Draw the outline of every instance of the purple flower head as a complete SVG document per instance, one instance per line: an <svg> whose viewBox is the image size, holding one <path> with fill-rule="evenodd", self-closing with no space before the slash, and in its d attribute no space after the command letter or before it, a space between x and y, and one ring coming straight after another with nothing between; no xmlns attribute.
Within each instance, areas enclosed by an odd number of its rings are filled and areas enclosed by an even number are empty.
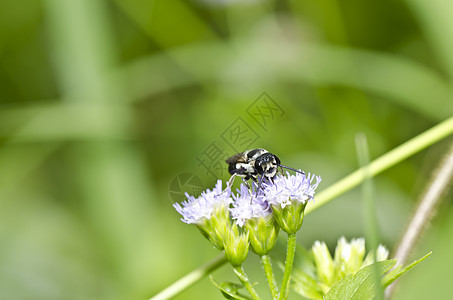
<svg viewBox="0 0 453 300"><path fill-rule="evenodd" d="M285 206L290 205L292 202L297 201L304 204L314 198L315 190L321 181L321 177L319 176L311 175L309 172L307 177L304 173L296 173L292 176L288 171L286 176L278 175L271 181L267 181L263 183L264 193L269 204L276 205L281 205L281 208L285 208ZM316 179L315 183L312 182Z"/></svg>
<svg viewBox="0 0 453 300"><path fill-rule="evenodd" d="M223 192L222 185L222 181L218 179L217 183L212 191L208 189L200 194L202 195L197 198L186 193L187 201L183 201L182 203L174 203L173 206L182 216L181 221L182 221L188 224L195 223L200 223L203 218L210 219L213 211L217 208L222 205L226 205L227 206L232 203L231 193L230 188Z"/></svg>
<svg viewBox="0 0 453 300"><path fill-rule="evenodd" d="M268 215L272 212L270 208L269 204L262 193L255 193L256 187L254 185L254 189L250 192L246 185L242 184L241 185L237 195L231 195L234 199L233 206L230 210L232 217L236 222L239 226L243 226L246 220L254 218L264 217Z"/></svg>

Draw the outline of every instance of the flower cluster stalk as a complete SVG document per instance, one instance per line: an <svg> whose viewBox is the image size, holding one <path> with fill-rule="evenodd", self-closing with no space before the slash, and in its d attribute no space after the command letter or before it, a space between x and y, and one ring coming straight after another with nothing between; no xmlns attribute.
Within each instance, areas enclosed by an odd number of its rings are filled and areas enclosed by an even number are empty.
<svg viewBox="0 0 453 300"><path fill-rule="evenodd" d="M285 269L283 277L282 286L281 285L279 300L283 300L288 298L290 282L295 253L296 247L296 233L290 233L292 234L288 234L287 247L286 259L285 264Z"/></svg>
<svg viewBox="0 0 453 300"><path fill-rule="evenodd" d="M253 289L253 285L250 282L245 272L244 271L242 266L234 266L233 269L238 278L246 289L252 298L254 300L259 300L261 299L254 288Z"/></svg>
<svg viewBox="0 0 453 300"><path fill-rule="evenodd" d="M277 283L272 267L271 259L269 255L263 255L261 256L260 257L260 261L267 280L272 297L273 300L274 300L278 299L279 293Z"/></svg>

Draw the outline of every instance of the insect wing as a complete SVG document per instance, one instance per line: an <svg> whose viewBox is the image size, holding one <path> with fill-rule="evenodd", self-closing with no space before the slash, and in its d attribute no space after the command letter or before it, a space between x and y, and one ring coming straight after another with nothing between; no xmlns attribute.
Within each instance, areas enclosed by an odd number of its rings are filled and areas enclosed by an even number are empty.
<svg viewBox="0 0 453 300"><path fill-rule="evenodd" d="M231 164L242 163L246 163L246 155L245 157L244 153L239 153L232 156L227 159L226 158L226 163Z"/></svg>

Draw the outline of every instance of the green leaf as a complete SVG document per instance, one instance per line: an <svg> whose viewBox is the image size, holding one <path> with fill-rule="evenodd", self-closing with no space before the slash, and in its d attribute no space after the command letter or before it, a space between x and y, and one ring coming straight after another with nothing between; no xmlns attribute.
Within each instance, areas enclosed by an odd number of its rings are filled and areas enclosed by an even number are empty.
<svg viewBox="0 0 453 300"><path fill-rule="evenodd" d="M432 251L427 254L421 258L415 261L409 265L402 269L402 265L398 266L385 275L383 279L383 283L384 287L388 286L392 283L398 278L405 273L410 270L414 267L419 263L426 259L426 258L432 254Z"/></svg>
<svg viewBox="0 0 453 300"><path fill-rule="evenodd" d="M322 291L315 279L315 275L316 269L313 260L313 256L310 251L306 250L303 246L297 244L296 252L296 256L293 268L292 281L291 288L297 293L309 299L322 299L324 293Z"/></svg>
<svg viewBox="0 0 453 300"><path fill-rule="evenodd" d="M304 246L298 244L296 248L296 252L293 270L299 270L313 277L315 276L316 268L314 264L313 256L311 251L309 251L303 247Z"/></svg>
<svg viewBox="0 0 453 300"><path fill-rule="evenodd" d="M347 275L337 282L327 293L324 298L326 300L330 299L334 300L339 299L370 299L374 298L375 288L375 282L373 273L374 263L361 269L354 274ZM381 261L376 263L380 274L382 275L390 270L396 263L396 259L391 260Z"/></svg>
<svg viewBox="0 0 453 300"><path fill-rule="evenodd" d="M292 284L291 286L294 291L306 298L311 299L323 299L323 293L321 289L315 279L311 277L307 274L299 270L294 270L292 276Z"/></svg>
<svg viewBox="0 0 453 300"><path fill-rule="evenodd" d="M240 284L238 284L230 282L224 282L221 284L219 284L214 280L212 275L209 275L210 279L213 284L220 290L222 294L226 299L245 300L250 300L251 298L241 294L237 291L240 289L244 287Z"/></svg>

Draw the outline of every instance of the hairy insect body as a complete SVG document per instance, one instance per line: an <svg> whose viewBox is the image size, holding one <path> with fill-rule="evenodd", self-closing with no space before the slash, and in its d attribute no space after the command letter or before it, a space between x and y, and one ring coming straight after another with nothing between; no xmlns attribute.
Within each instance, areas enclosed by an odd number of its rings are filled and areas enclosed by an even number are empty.
<svg viewBox="0 0 453 300"><path fill-rule="evenodd" d="M263 176L269 178L274 178L277 172L277 168L280 163L280 159L275 155L262 148L258 148L239 153L227 159L226 161L229 165L229 171L231 175L243 177L245 181L251 179L255 181L258 179L258 176Z"/></svg>
<svg viewBox="0 0 453 300"><path fill-rule="evenodd" d="M281 165L280 159L275 155L266 150L261 148L249 150L236 154L227 159L226 161L229 165L228 169L230 174L232 175L227 184L227 189L232 187L235 177L242 177L245 185L251 190L251 186L247 181L250 179L258 183L258 191L260 188L263 180L272 181L275 177L278 171L278 167L287 169L304 174L302 170L297 170L287 166Z"/></svg>

